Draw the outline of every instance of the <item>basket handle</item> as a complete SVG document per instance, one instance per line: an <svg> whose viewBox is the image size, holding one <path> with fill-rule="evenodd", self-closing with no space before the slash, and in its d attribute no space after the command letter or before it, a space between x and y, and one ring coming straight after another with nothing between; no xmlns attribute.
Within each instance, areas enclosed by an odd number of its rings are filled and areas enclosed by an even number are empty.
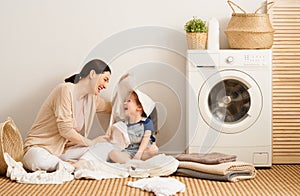
<svg viewBox="0 0 300 196"><path fill-rule="evenodd" d="M229 0L227 2L231 8L234 14L235 12L236 14L234 7L233 9L233 5L240 9L240 10L246 14L246 11L244 10L239 6L233 2Z"/></svg>
<svg viewBox="0 0 300 196"><path fill-rule="evenodd" d="M254 13L257 14L258 11L264 7L266 8L265 11L266 14L272 6L274 5L274 4L274 2L268 2L270 3L265 2L264 4L257 9ZM267 7L271 4L273 4L273 5L272 5L270 6L269 7L269 8Z"/></svg>

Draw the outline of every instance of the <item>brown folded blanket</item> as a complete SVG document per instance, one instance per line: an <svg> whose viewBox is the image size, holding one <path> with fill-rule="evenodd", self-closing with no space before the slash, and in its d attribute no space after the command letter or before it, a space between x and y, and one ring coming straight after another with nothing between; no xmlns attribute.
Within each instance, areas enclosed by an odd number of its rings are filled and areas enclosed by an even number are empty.
<svg viewBox="0 0 300 196"><path fill-rule="evenodd" d="M182 154L177 155L175 158L180 161L187 161L200 163L205 164L218 164L223 163L236 161L236 155L229 155L221 153L216 152L213 152L209 153L205 153L207 154L201 153Z"/></svg>

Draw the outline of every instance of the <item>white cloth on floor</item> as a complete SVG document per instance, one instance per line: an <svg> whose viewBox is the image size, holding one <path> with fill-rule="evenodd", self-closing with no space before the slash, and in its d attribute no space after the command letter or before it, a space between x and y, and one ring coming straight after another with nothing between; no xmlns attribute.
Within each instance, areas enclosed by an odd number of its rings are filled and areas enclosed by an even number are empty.
<svg viewBox="0 0 300 196"><path fill-rule="evenodd" d="M120 149L120 148L114 145L109 142L100 142L102 143L98 143L90 147L89 148L89 149L80 159L95 161L96 161L99 159L106 161L108 160L108 154L114 149Z"/></svg>
<svg viewBox="0 0 300 196"><path fill-rule="evenodd" d="M62 184L63 182L70 181L74 179L74 176L69 172L67 170L63 164L63 162L60 162L56 171L54 172L48 173L45 171L36 171L32 173L28 173L23 167L22 163L20 162L16 162L8 153L4 153L4 157L5 161L8 166L6 176L12 180L13 181L15 181L19 183L34 184Z"/></svg>
<svg viewBox="0 0 300 196"><path fill-rule="evenodd" d="M107 162L107 156L109 152L110 146L106 146L105 144L99 143L98 143L93 150L91 150L82 157L82 161L78 163L76 169L74 173L75 178L78 179L94 179L99 180L113 178L125 178L129 176L129 173L127 168L118 163L115 163ZM107 147L104 151L108 151L107 152L103 152L103 148L102 150L101 147ZM100 150L102 151L96 151L98 150L96 149Z"/></svg>
<svg viewBox="0 0 300 196"><path fill-rule="evenodd" d="M78 164L75 173L75 178L78 179L84 178L89 179L98 179L96 180L111 178L124 178L129 176L134 177L138 177L167 176L173 173L177 170L179 163L174 157L163 154L159 154L145 161L137 160L131 160L125 164L113 163L109 163L102 159L84 161Z"/></svg>
<svg viewBox="0 0 300 196"><path fill-rule="evenodd" d="M81 178L88 179L94 179L99 180L113 178L125 178L129 176L129 174L126 168L121 167L119 163L110 163L103 160L97 160L91 161L93 160L90 160L86 161L79 162L76 169L74 175L76 179L83 179Z"/></svg>
<svg viewBox="0 0 300 196"><path fill-rule="evenodd" d="M160 196L165 196L174 195L178 192L185 192L185 184L176 179L172 178L153 177L151 178L146 178L138 180L133 182L130 181L126 184L129 186L142 189L150 192L154 192L155 195Z"/></svg>
<svg viewBox="0 0 300 196"><path fill-rule="evenodd" d="M172 156L168 156L164 154L159 154L145 161L133 159L126 163L125 166L130 169L130 176L133 177L143 177L164 176L168 176L175 172L177 169L179 165L179 161L173 157Z"/></svg>

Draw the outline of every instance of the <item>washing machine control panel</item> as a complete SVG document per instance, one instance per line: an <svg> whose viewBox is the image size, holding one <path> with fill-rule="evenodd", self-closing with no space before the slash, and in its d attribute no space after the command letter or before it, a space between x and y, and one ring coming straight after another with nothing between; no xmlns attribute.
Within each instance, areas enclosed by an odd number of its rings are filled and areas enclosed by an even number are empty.
<svg viewBox="0 0 300 196"><path fill-rule="evenodd" d="M246 54L241 58L232 56L228 56L225 60L226 63L232 65L232 64L243 65L265 65L266 63L265 56L263 55L250 55Z"/></svg>
<svg viewBox="0 0 300 196"><path fill-rule="evenodd" d="M233 52L228 50L227 52L226 50L222 53L221 54L221 62L223 62L225 66L263 66L267 65L270 61L271 59L268 58L272 55L267 55L268 51L262 51L252 50L254 51L249 50L245 51L241 51Z"/></svg>
<svg viewBox="0 0 300 196"><path fill-rule="evenodd" d="M244 56L244 65L265 65L266 63L265 55L253 55L247 54L245 55Z"/></svg>
<svg viewBox="0 0 300 196"><path fill-rule="evenodd" d="M228 49L230 50L220 50L216 51L204 50L189 50L187 53L187 62L189 71L195 71L199 68L206 67L214 68L215 67L219 67L226 66L224 67L232 66L236 67L237 66L259 66L264 67L266 66L271 67L272 63L272 51L270 50L234 50Z"/></svg>

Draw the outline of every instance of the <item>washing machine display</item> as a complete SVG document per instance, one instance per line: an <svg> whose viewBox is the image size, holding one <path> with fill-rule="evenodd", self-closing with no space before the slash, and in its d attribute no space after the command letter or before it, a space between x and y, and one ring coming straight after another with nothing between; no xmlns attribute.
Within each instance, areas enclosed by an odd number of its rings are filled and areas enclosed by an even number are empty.
<svg viewBox="0 0 300 196"><path fill-rule="evenodd" d="M271 166L272 162L272 128L271 124L272 100L272 75L271 50L221 50L217 51L201 50L189 50L187 53L187 108L187 153L198 153L219 152L236 155L238 160L252 163L256 166L267 167Z"/></svg>

